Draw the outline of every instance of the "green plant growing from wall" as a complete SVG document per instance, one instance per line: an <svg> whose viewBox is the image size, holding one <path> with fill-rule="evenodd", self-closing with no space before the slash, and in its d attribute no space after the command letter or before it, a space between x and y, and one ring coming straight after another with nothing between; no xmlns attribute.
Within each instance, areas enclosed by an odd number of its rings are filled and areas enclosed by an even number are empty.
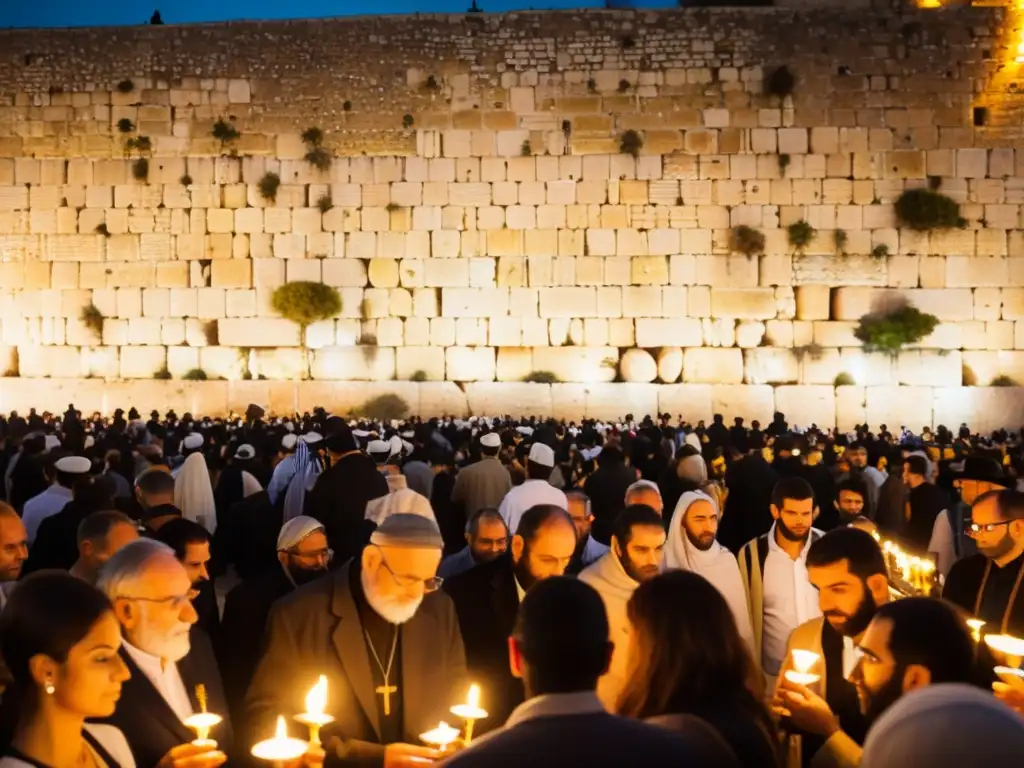
<svg viewBox="0 0 1024 768"><path fill-rule="evenodd" d="M871 250L871 257L876 260L881 261L887 259L890 253L889 245L884 244L878 244Z"/></svg>
<svg viewBox="0 0 1024 768"><path fill-rule="evenodd" d="M794 248L795 252L799 254L803 254L807 247L812 241L816 234L816 229L803 220L790 224L787 228L787 235L790 246Z"/></svg>
<svg viewBox="0 0 1024 768"><path fill-rule="evenodd" d="M960 214L960 204L948 197L930 189L914 189L903 192L895 202L894 209L899 222L915 231L926 231L938 229L946 229L966 226L966 221Z"/></svg>
<svg viewBox="0 0 1024 768"><path fill-rule="evenodd" d="M308 146L319 146L322 144L324 137L324 132L318 127L314 126L305 130L301 135L301 140Z"/></svg>
<svg viewBox="0 0 1024 768"><path fill-rule="evenodd" d="M623 94L627 93L631 89L631 85L628 80L621 79L618 84L617 90L619 94Z"/></svg>
<svg viewBox="0 0 1024 768"><path fill-rule="evenodd" d="M263 175L258 183L258 188L261 198L265 201L272 203L276 202L278 192L281 182L280 176L276 173L272 172L268 172Z"/></svg>
<svg viewBox="0 0 1024 768"><path fill-rule="evenodd" d="M786 174L786 171L791 162L791 156L787 153L780 153L777 157L777 159L780 176L784 178Z"/></svg>
<svg viewBox="0 0 1024 768"><path fill-rule="evenodd" d="M398 212L401 208L401 206L394 202L389 202L386 207L386 210L390 213Z"/></svg>
<svg viewBox="0 0 1024 768"><path fill-rule="evenodd" d="M330 194L322 194L317 201L317 206L321 213L324 214L328 213L333 207L333 202Z"/></svg>
<svg viewBox="0 0 1024 768"><path fill-rule="evenodd" d="M521 149L521 156L528 156L532 155L532 148L530 140L527 139L522 142Z"/></svg>
<svg viewBox="0 0 1024 768"><path fill-rule="evenodd" d="M770 72L764 80L764 92L777 98L781 101L794 92L797 80L796 76L787 66L782 65Z"/></svg>
<svg viewBox="0 0 1024 768"><path fill-rule="evenodd" d="M846 231L841 229L836 229L833 234L833 239L836 253L842 256L846 256L846 247L848 240L848 235Z"/></svg>
<svg viewBox="0 0 1024 768"><path fill-rule="evenodd" d="M852 375L845 372L841 372L836 375L833 383L834 387L855 385L855 381Z"/></svg>
<svg viewBox="0 0 1024 768"><path fill-rule="evenodd" d="M624 131L620 138L620 153L633 156L634 158L638 156L643 146L643 139L636 130L631 129Z"/></svg>
<svg viewBox="0 0 1024 768"><path fill-rule="evenodd" d="M992 379L989 386L998 387L1016 387L1020 385L1012 378L1006 375L998 375Z"/></svg>
<svg viewBox="0 0 1024 768"><path fill-rule="evenodd" d="M913 305L904 305L886 313L866 315L860 319L858 327L854 331L855 337L863 343L867 352L883 352L893 355L899 352L905 345L917 343L934 331L940 321L936 316L922 312Z"/></svg>
<svg viewBox="0 0 1024 768"><path fill-rule="evenodd" d="M132 133L135 129L135 124L128 118L120 118L117 123L117 128L120 133Z"/></svg>
<svg viewBox="0 0 1024 768"><path fill-rule="evenodd" d="M123 94L131 93L134 89L134 82L130 79L124 79L118 83L116 87L117 91Z"/></svg>
<svg viewBox="0 0 1024 768"><path fill-rule="evenodd" d="M206 381L209 377L203 368L194 368L187 371L181 378L188 381Z"/></svg>
<svg viewBox="0 0 1024 768"><path fill-rule="evenodd" d="M407 113L403 116L402 121L403 127L408 130L412 128L414 124L415 120L413 116Z"/></svg>
<svg viewBox="0 0 1024 768"><path fill-rule="evenodd" d="M402 419L409 415L411 408L408 402L399 395L392 393L385 393L369 399L356 409L354 415L366 418L379 419L385 422Z"/></svg>
<svg viewBox="0 0 1024 768"><path fill-rule="evenodd" d="M283 284L274 290L271 299L272 309L283 317L295 323L299 326L305 366L305 375L309 377L309 356L305 341L306 330L311 324L332 318L340 314L343 305L338 289L320 282L304 281L297 281Z"/></svg>
<svg viewBox="0 0 1024 768"><path fill-rule="evenodd" d="M232 123L221 118L214 123L211 133L212 137L220 143L222 153L242 136Z"/></svg>
<svg viewBox="0 0 1024 768"><path fill-rule="evenodd" d="M523 379L524 382L532 383L549 384L558 383L561 381L553 372L545 370L535 370L526 375Z"/></svg>
<svg viewBox="0 0 1024 768"><path fill-rule="evenodd" d="M410 381L420 383L427 381L428 377L426 371L418 368L410 377Z"/></svg>
<svg viewBox="0 0 1024 768"><path fill-rule="evenodd" d="M352 109L352 103L349 99L343 102L342 108L344 112L350 112Z"/></svg>
<svg viewBox="0 0 1024 768"><path fill-rule="evenodd" d="M742 254L750 258L765 251L765 235L756 229L745 225L740 225L731 230L729 247L731 251Z"/></svg>
<svg viewBox="0 0 1024 768"><path fill-rule="evenodd" d="M97 234L102 235L108 238L112 236L109 230L108 225L104 222L99 223L101 224L97 224L94 230Z"/></svg>
<svg viewBox="0 0 1024 768"><path fill-rule="evenodd" d="M91 302L82 308L79 317L80 322L95 336L98 343L102 341L105 317L101 311L95 304Z"/></svg>
<svg viewBox="0 0 1024 768"><path fill-rule="evenodd" d="M321 171L325 172L330 169L333 159L332 155L327 149L322 146L324 135L323 131L317 127L312 127L303 132L301 137L307 148L305 159L307 163Z"/></svg>
<svg viewBox="0 0 1024 768"><path fill-rule="evenodd" d="M149 168L149 160L143 156L134 160L132 164L132 174L134 179L144 182L148 180Z"/></svg>
<svg viewBox="0 0 1024 768"><path fill-rule="evenodd" d="M188 173L184 173L179 179L179 183L183 186L189 186L193 184L193 179Z"/></svg>
<svg viewBox="0 0 1024 768"><path fill-rule="evenodd" d="M165 365L155 371L153 375L153 379L158 380L168 380L172 378L171 373L166 365Z"/></svg>

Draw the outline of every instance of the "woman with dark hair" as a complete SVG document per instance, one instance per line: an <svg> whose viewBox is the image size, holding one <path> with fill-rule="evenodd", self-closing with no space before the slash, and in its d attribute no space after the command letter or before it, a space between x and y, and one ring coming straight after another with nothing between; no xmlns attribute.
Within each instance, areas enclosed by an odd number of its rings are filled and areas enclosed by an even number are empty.
<svg viewBox="0 0 1024 768"><path fill-rule="evenodd" d="M697 717L712 725L732 748L744 768L769 768L780 765L779 744L772 719L760 701L758 675L739 633L732 613L722 594L703 577L689 571L670 571L638 586L627 605L631 634L628 682L619 699L618 713L675 729L683 727L689 717Z"/></svg>

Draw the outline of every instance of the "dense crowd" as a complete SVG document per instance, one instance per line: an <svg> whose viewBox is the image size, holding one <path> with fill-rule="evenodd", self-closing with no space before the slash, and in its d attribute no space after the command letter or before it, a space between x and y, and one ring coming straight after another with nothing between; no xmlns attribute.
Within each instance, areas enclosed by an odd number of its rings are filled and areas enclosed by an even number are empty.
<svg viewBox="0 0 1024 768"><path fill-rule="evenodd" d="M84 417L71 405L66 413L0 417L0 651L5 662L0 735L12 765L202 768L248 760L250 746L273 730L274 716L303 712L303 695L321 674L329 681L331 724L299 763L402 766L443 760L454 766L546 764L845 765L1012 765L1024 746L1024 682L1012 639L1024 637L1024 492L1024 433L858 425L850 432L790 426L780 413L768 425L720 416L694 425L666 414L610 422L498 417L350 421L323 411L270 418L258 405L228 419L134 411ZM417 745L472 682L479 684L487 713L472 744L441 750ZM198 742L186 722L205 708L222 716L212 743ZM926 567L911 589L900 577L890 543Z"/></svg>

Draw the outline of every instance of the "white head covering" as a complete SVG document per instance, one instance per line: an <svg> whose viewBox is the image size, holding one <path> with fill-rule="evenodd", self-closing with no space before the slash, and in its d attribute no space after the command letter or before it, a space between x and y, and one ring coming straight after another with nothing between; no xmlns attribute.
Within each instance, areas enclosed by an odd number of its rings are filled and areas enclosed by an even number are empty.
<svg viewBox="0 0 1024 768"><path fill-rule="evenodd" d="M323 524L311 517L300 515L286 522L282 527L277 540L277 547L278 551L291 549L316 531L325 532Z"/></svg>
<svg viewBox="0 0 1024 768"><path fill-rule="evenodd" d="M699 452L703 451L699 436L694 432L688 432L684 439L684 443L694 448Z"/></svg>
<svg viewBox="0 0 1024 768"><path fill-rule="evenodd" d="M234 454L235 458L246 460L247 459L251 459L255 457L255 450L252 445L244 444L239 446Z"/></svg>
<svg viewBox="0 0 1024 768"><path fill-rule="evenodd" d="M501 445L501 439L497 432L491 432L484 435L480 438L480 442L481 446L489 448L499 448Z"/></svg>
<svg viewBox="0 0 1024 768"><path fill-rule="evenodd" d="M398 487L385 496L369 501L366 508L365 519L373 521L379 526L388 518L396 514L412 514L426 518L436 523L436 519L429 501L426 497L406 487ZM405 480L404 476L399 474L393 476Z"/></svg>
<svg viewBox="0 0 1024 768"><path fill-rule="evenodd" d="M418 548L443 549L443 540L437 525L435 521L414 514L396 513L387 519L371 534L370 543L374 545Z"/></svg>
<svg viewBox="0 0 1024 768"><path fill-rule="evenodd" d="M49 452L54 449L60 447L61 443L58 437L49 433L44 439L44 452Z"/></svg>
<svg viewBox="0 0 1024 768"><path fill-rule="evenodd" d="M263 490L261 483L251 474L246 471L241 472L243 492L243 498L247 498Z"/></svg>
<svg viewBox="0 0 1024 768"><path fill-rule="evenodd" d="M216 511L213 491L205 459L201 453L193 453L188 456L175 479L174 505L181 510L183 517L204 526L212 536L216 529Z"/></svg>
<svg viewBox="0 0 1024 768"><path fill-rule="evenodd" d="M200 433L193 432L185 437L182 442L182 448L185 450L194 450L199 448L203 445L204 439Z"/></svg>
<svg viewBox="0 0 1024 768"><path fill-rule="evenodd" d="M936 684L906 694L884 712L869 731L860 763L861 768L955 768L959 766L983 766L987 768L1015 768L1020 765L1024 751L1024 719L989 693L965 684Z"/></svg>
<svg viewBox="0 0 1024 768"><path fill-rule="evenodd" d="M390 457L401 455L405 447L402 438L397 435L393 435L389 442Z"/></svg>
<svg viewBox="0 0 1024 768"><path fill-rule="evenodd" d="M282 449L289 451L295 448L297 441L297 437L292 433L290 432L282 437L281 444Z"/></svg>
<svg viewBox="0 0 1024 768"><path fill-rule="evenodd" d="M736 559L731 552L716 541L707 551L702 551L692 545L683 527L683 520L690 506L697 501L707 501L718 512L717 504L710 496L700 491L689 491L681 495L672 514L664 553L663 570L678 569L691 571L704 577L722 594L733 613L741 638L747 643L749 648L754 649L754 638L745 589Z"/></svg>

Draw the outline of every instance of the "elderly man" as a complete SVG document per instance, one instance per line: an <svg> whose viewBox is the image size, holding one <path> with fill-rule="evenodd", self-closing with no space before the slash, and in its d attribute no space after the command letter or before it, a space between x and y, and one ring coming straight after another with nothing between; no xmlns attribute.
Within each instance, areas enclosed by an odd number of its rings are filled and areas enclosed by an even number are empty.
<svg viewBox="0 0 1024 768"><path fill-rule="evenodd" d="M337 719L321 735L327 750L340 756L342 764L359 765L411 766L439 756L432 750L416 745L419 736L448 716L448 706L465 697L467 680L462 639L451 599L437 590L440 580L435 576L444 544L435 522L419 515L398 514L388 517L374 532L360 556L327 578L323 578L279 600L271 611L265 646L246 699L247 718L255 736L271 732L278 713L303 711L304 696L322 674L327 677L330 695L326 712Z"/></svg>
<svg viewBox="0 0 1024 768"><path fill-rule="evenodd" d="M7 596L16 584L28 555L27 544L27 536L22 520L14 509L5 503L0 502L0 612L6 604Z"/></svg>
<svg viewBox="0 0 1024 768"><path fill-rule="evenodd" d="M465 535L467 546L458 552L445 558L437 572L440 577L447 579L469 570L477 565L489 562L501 556L507 549L510 534L505 522L496 508L484 508L476 511L470 518L465 527Z"/></svg>
<svg viewBox="0 0 1024 768"><path fill-rule="evenodd" d="M139 538L138 527L132 520L122 513L114 511L99 511L91 514L82 521L78 530L78 545L79 557L70 570L71 574L91 584L95 584L102 566L119 550L127 544Z"/></svg>
<svg viewBox="0 0 1024 768"><path fill-rule="evenodd" d="M566 573L572 575L578 575L582 570L598 560L609 551L609 547L595 540L591 534L592 525L594 521L591 506L591 501L587 494L579 490L574 490L566 494L569 504L568 511L577 533L577 541L574 554Z"/></svg>
<svg viewBox="0 0 1024 768"><path fill-rule="evenodd" d="M172 749L195 740L195 733L183 722L201 709L196 687L204 686L208 709L225 717L224 722L214 728L210 736L223 746L232 744L232 733L219 673L208 638L193 627L198 617L191 603L194 593L188 574L171 549L162 543L148 539L141 539L124 546L110 558L101 570L97 586L111 601L122 628L123 641L120 653L131 674L130 680L125 682L114 715L102 721L121 729L131 746L136 766L156 766Z"/></svg>
<svg viewBox="0 0 1024 768"><path fill-rule="evenodd" d="M209 570L211 558L211 535L202 525L187 519L182 518L170 520L151 536L166 544L174 550L176 556L185 568L197 595L191 600L199 618L197 624L211 639L219 630L220 619L215 588Z"/></svg>
<svg viewBox="0 0 1024 768"><path fill-rule="evenodd" d="M637 505L648 506L660 515L663 515L664 503L657 483L647 480L638 480L627 488L624 501L626 507Z"/></svg>
<svg viewBox="0 0 1024 768"><path fill-rule="evenodd" d="M282 525L277 541L278 566L260 575L244 580L230 591L226 597L220 631L216 641L217 654L229 703L237 720L241 718L245 694L259 660L264 629L274 603L297 588L325 575L333 554L329 548L323 524L309 517L299 516Z"/></svg>

